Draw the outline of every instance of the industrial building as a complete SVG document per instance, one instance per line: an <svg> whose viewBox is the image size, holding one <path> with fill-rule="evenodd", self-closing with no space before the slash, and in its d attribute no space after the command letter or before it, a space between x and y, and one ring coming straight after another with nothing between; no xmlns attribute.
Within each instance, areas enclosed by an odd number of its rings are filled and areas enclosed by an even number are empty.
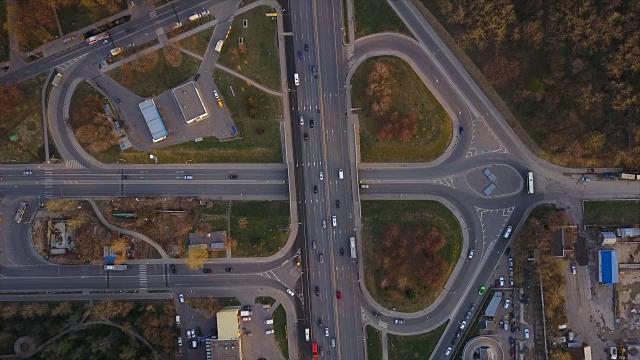
<svg viewBox="0 0 640 360"><path fill-rule="evenodd" d="M142 113L150 132L154 143L162 140L166 138L168 134L168 132L161 117L153 99L148 99L138 105Z"/></svg>
<svg viewBox="0 0 640 360"><path fill-rule="evenodd" d="M623 238L623 239L636 237L640 237L640 228L619 228L615 230L617 236Z"/></svg>
<svg viewBox="0 0 640 360"><path fill-rule="evenodd" d="M184 119L188 124L199 121L208 116L208 114L201 97L197 89L196 82L190 81L172 90L173 95L177 102Z"/></svg>
<svg viewBox="0 0 640 360"><path fill-rule="evenodd" d="M490 302L485 311L485 316L488 317L495 317L496 312L502 300L503 294L502 292L494 292L493 296Z"/></svg>
<svg viewBox="0 0 640 360"><path fill-rule="evenodd" d="M599 279L600 283L610 286L619 282L618 263L618 252L614 250L600 250L598 256L598 267Z"/></svg>
<svg viewBox="0 0 640 360"><path fill-rule="evenodd" d="M223 340L235 340L239 339L240 335L240 328L239 313L237 309L222 309L216 313L217 326L218 332L218 341Z"/></svg>

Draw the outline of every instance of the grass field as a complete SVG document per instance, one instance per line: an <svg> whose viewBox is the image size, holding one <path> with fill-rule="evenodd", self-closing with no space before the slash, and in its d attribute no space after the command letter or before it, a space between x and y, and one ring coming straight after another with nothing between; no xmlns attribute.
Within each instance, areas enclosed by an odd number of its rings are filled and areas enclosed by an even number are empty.
<svg viewBox="0 0 640 360"><path fill-rule="evenodd" d="M372 326L366 326L367 354L367 360L383 360L382 347L382 342L381 335L380 331Z"/></svg>
<svg viewBox="0 0 640 360"><path fill-rule="evenodd" d="M7 9L6 0L0 0L0 58L0 62L4 62L9 60L10 51L9 46L10 45L9 40L9 36L7 31L5 25L7 21Z"/></svg>
<svg viewBox="0 0 640 360"><path fill-rule="evenodd" d="M174 44L178 47L184 48L184 49L199 55L204 56L207 49L211 40L211 37L215 27L210 27L177 42Z"/></svg>
<svg viewBox="0 0 640 360"><path fill-rule="evenodd" d="M106 74L136 94L143 97L151 97L162 93L180 84L189 78L195 75L199 66L199 61L187 55L182 55L182 60L180 65L176 67L170 65L165 58L163 51L161 49L146 55L120 67L111 70ZM144 63L157 56L157 60L154 67L145 67L149 71L142 71L136 70L141 67L138 63Z"/></svg>
<svg viewBox="0 0 640 360"><path fill-rule="evenodd" d="M588 201L584 202L584 223L588 225L636 225L640 224L640 201L634 200L624 201Z"/></svg>
<svg viewBox="0 0 640 360"><path fill-rule="evenodd" d="M451 119L420 78L407 63L397 57L378 57L367 60L359 66L352 80L352 92L353 108L359 107L363 109L359 114L360 126L360 137L361 157L363 162L425 162L433 160L440 156L446 149L452 137L452 126ZM417 117L418 129L417 135L407 143L394 140L386 141L379 140L377 134L384 119L373 114L371 109L375 99L367 94L368 77L374 65L378 60L388 65L392 73L392 78L403 80L390 83L392 101L388 114L395 112L402 114L414 113Z"/></svg>
<svg viewBox="0 0 640 360"><path fill-rule="evenodd" d="M411 336L401 336L388 334L388 360L394 360L428 359L429 358L446 327L447 323L444 324L428 333Z"/></svg>
<svg viewBox="0 0 640 360"><path fill-rule="evenodd" d="M400 18L396 14L386 0L353 0L355 23L355 37L359 38L367 35L384 32L394 32L404 34L413 37Z"/></svg>
<svg viewBox="0 0 640 360"><path fill-rule="evenodd" d="M231 209L231 229L230 233L231 237L237 241L236 247L232 252L233 257L249 257L268 256L273 254L279 250L286 242L289 236L290 216L289 202L269 201L252 201L250 202L233 202Z"/></svg>
<svg viewBox="0 0 640 360"><path fill-rule="evenodd" d="M266 6L261 6L234 17L231 32L221 51L218 63L235 71L264 86L277 91L281 89L280 82L280 65L278 51L276 44L277 38L277 25L275 20L265 16L265 13L273 12L273 8ZM239 37L243 37L243 45L239 45ZM243 20L247 20L247 27L243 28Z"/></svg>
<svg viewBox="0 0 640 360"><path fill-rule="evenodd" d="M127 1L112 1L109 6L94 6L90 7L84 6L80 1L79 5L75 3L68 6L62 6L56 10L63 34L68 34L91 25L101 20L116 14L126 9L127 9Z"/></svg>
<svg viewBox="0 0 640 360"><path fill-rule="evenodd" d="M273 313L273 318L274 322L273 326L275 333L274 332L275 339L285 359L289 359L289 355L287 335L286 331L287 327L286 318L286 312L281 304Z"/></svg>
<svg viewBox="0 0 640 360"><path fill-rule="evenodd" d="M216 18L211 15L207 15L200 18L194 21L189 21L187 20L182 22L182 26L175 28L173 28L165 33L169 39L178 36L191 30L204 24L211 22Z"/></svg>
<svg viewBox="0 0 640 360"><path fill-rule="evenodd" d="M46 78L46 74L42 74L34 78L15 85L20 96L19 104L15 106L8 112L0 116L0 163L39 163L44 161L44 154L41 105L40 94L43 84ZM2 93L9 90L1 89ZM18 136L12 140L13 135Z"/></svg>
<svg viewBox="0 0 640 360"><path fill-rule="evenodd" d="M365 262L366 266L365 281L367 288L375 300L388 309L395 308L399 311L412 312L426 308L437 298L455 266L462 249L462 235L459 223L453 214L443 205L435 201L362 201L363 231L363 246L365 250ZM382 266L384 254L394 252L401 246L401 242L392 242L387 248L383 244L383 238L391 225L397 225L401 234L419 230L436 229L442 234L445 240L445 245L437 254L448 264L437 287L432 289L424 283L423 279L415 274L408 274L404 276L406 282L402 288L393 283L383 288L381 282L384 272ZM412 289L413 296L406 296L406 289ZM409 243L408 247L413 249L415 243ZM407 263L414 258L407 255Z"/></svg>

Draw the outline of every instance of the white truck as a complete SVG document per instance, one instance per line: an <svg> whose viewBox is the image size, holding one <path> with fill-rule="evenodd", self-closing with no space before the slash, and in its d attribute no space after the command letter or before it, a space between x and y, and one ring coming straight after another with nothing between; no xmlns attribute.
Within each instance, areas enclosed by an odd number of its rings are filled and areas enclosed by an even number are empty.
<svg viewBox="0 0 640 360"><path fill-rule="evenodd" d="M636 180L636 178L637 178L635 174L627 173L621 173L621 174L620 178L624 180ZM638 179L640 179L639 177Z"/></svg>
<svg viewBox="0 0 640 360"><path fill-rule="evenodd" d="M52 86L58 86L63 76L63 73L58 73L54 78L52 81Z"/></svg>
<svg viewBox="0 0 640 360"><path fill-rule="evenodd" d="M356 259L357 257L356 246L355 242L355 238L356 237L352 236L350 238L350 247L351 257L352 259Z"/></svg>
<svg viewBox="0 0 640 360"><path fill-rule="evenodd" d="M307 342L310 341L310 330L309 328L305 328L305 339Z"/></svg>
<svg viewBox="0 0 640 360"><path fill-rule="evenodd" d="M248 317L254 314L254 312L250 310L244 310L240 311L240 316L243 317Z"/></svg>
<svg viewBox="0 0 640 360"><path fill-rule="evenodd" d="M194 14L191 16L189 18L190 21L194 21L197 20L202 17L202 15L198 13L196 14Z"/></svg>
<svg viewBox="0 0 640 360"><path fill-rule="evenodd" d="M216 45L214 50L217 52L220 52L222 48L224 41L222 40L218 40L217 44Z"/></svg>

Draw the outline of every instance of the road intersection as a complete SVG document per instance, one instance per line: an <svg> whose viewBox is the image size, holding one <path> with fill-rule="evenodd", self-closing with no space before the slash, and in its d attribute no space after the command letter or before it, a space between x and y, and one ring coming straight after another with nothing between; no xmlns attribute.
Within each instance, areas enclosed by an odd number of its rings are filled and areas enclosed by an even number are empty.
<svg viewBox="0 0 640 360"><path fill-rule="evenodd" d="M505 226L512 225L516 234L533 207L552 202L563 208L577 208L584 199L640 198L638 184L623 181L582 183L578 180L587 169L568 169L549 164L533 155L520 140L428 24L409 2L389 2L418 40L395 34L376 34L343 46L341 1L331 0L321 6L316 1L283 3L283 30L294 35L284 37L288 91L290 137L292 161L286 164L164 165L100 164L82 150L66 126L70 93L66 91L76 79L91 79L96 71L85 68L109 49L105 46L82 46L45 58L0 78L3 83L19 81L73 59L59 93L51 93L48 114L52 137L65 160L77 161L81 168L68 167L68 163L0 167L4 179L0 184L0 196L6 201L5 212L14 209L16 198L28 196L32 205L51 197L106 198L125 196L196 196L224 199L292 200L299 226L283 250L265 259L217 259L210 264L213 275L190 272L179 263L179 276L168 273L166 260L135 264L123 273L109 273L94 265L57 266L36 257L28 241L28 227L3 221L0 288L4 293L34 291L133 291L161 289L175 292L203 287L248 288L293 289L300 299L286 310L295 312L300 324L289 324L289 342L301 359L310 357L310 346L304 340L302 328L311 327L314 340L326 349L327 359L365 359L364 324L370 324L393 334L416 334L426 332L452 319L431 359L441 359L457 328L457 323L472 304L479 304L478 288L489 283L489 277L510 242L501 238ZM365 264L337 254L340 247L347 247L348 236L359 235L362 227L359 211L361 200L439 200L459 218L465 242L454 271L437 300L426 309L408 315L380 307L361 284ZM453 134L451 145L439 159L427 164L360 164L357 160L357 117L350 113L350 80L357 66L371 56L396 55L409 63L452 117L454 130L463 125L466 135ZM197 2L175 1L179 15L204 7L232 16L239 1L208 1ZM141 36L150 29L176 20L166 7L152 19L141 19L135 24ZM488 168L501 178L497 189L488 197L482 192L488 183L481 171ZM530 170L536 175L535 194L526 194L523 176ZM293 257L302 257L301 275L288 278ZM337 341L335 350L316 324L319 319ZM234 262L234 275L225 274L223 268ZM468 260L466 250L473 248L477 256ZM394 318L405 318L405 325L393 324ZM293 85L293 74L299 74L300 86ZM318 66L318 79L307 69ZM238 174L238 181L227 178L230 172ZM184 180L184 174L194 175L194 180ZM295 56L308 45L300 60ZM318 249L311 249L311 241L317 241ZM336 292L341 291L343 300L336 300ZM368 189L359 189L359 183L370 185ZM338 209L333 206L337 199L343 205ZM344 170L344 179L339 179L338 170ZM382 314L380 318L373 317L373 310ZM337 225L332 227L332 216L336 216ZM311 119L315 120L315 128L308 126ZM322 295L314 296L316 285ZM28 218L36 206L29 206ZM309 141L302 140L305 133L309 134ZM28 168L33 175L22 174ZM359 242L359 260L363 253ZM140 274L144 266L144 283ZM298 124L302 115L305 125Z"/></svg>

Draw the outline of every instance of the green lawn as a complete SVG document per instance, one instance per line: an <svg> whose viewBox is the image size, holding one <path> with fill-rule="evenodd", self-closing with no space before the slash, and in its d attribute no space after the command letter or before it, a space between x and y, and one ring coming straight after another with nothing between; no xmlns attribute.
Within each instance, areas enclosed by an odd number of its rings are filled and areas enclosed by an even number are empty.
<svg viewBox="0 0 640 360"><path fill-rule="evenodd" d="M273 318L274 322L273 326L275 333L274 332L275 339L285 359L289 359L289 355L287 335L286 331L287 327L286 316L286 312L281 304L273 313Z"/></svg>
<svg viewBox="0 0 640 360"><path fill-rule="evenodd" d="M16 94L15 103L6 113L0 114L0 163L39 163L45 161L44 154L41 104L40 93L47 74L42 74L34 78L15 85L15 92L6 87L0 88L0 94L4 99L5 94L12 93Z"/></svg>
<svg viewBox="0 0 640 360"><path fill-rule="evenodd" d="M56 10L63 34L67 34L84 28L127 9L127 1L121 0L119 1L111 1L108 6L95 6L87 7L82 2L70 4L69 6L62 6Z"/></svg>
<svg viewBox="0 0 640 360"><path fill-rule="evenodd" d="M401 336L388 334L388 360L395 360L428 359L433 351L435 347L446 327L447 323L444 324L428 333L411 336Z"/></svg>
<svg viewBox="0 0 640 360"><path fill-rule="evenodd" d="M584 201L584 223L588 225L636 225L640 224L640 201L632 200L614 201Z"/></svg>
<svg viewBox="0 0 640 360"><path fill-rule="evenodd" d="M366 328L367 350L367 360L383 360L382 347L382 342L381 335L380 331L372 326L368 325Z"/></svg>
<svg viewBox="0 0 640 360"><path fill-rule="evenodd" d="M195 75L199 67L199 61L185 54L182 55L182 60L179 66L175 67L169 64L165 58L163 51L160 49L152 53L144 56L107 72L108 75L136 94L143 97L151 97L162 93L182 83L186 80ZM149 62L151 58L155 62L155 66L144 67L140 63ZM149 71L139 71L140 66Z"/></svg>
<svg viewBox="0 0 640 360"><path fill-rule="evenodd" d="M5 0L0 0L0 58L0 62L4 62L9 60L10 51L9 46L9 36L7 31L5 27L7 20L7 6Z"/></svg>
<svg viewBox="0 0 640 360"><path fill-rule="evenodd" d="M384 32L394 32L404 34L413 37L402 21L387 2L387 0L353 0L355 23L355 37L359 38L367 35Z"/></svg>
<svg viewBox="0 0 640 360"><path fill-rule="evenodd" d="M283 116L282 102L280 97L267 94L255 87L231 75L220 70L216 69L214 72L214 81L220 92L225 105L228 109L234 121L239 120L252 120L273 121L277 122L282 120ZM250 102L254 103L252 108Z"/></svg>
<svg viewBox="0 0 640 360"><path fill-rule="evenodd" d="M248 202L233 202L231 210L231 230L230 234L233 239L237 241L237 246L232 252L233 257L255 257L272 255L285 245L289 235L290 217L290 208L288 202L280 201L252 201Z"/></svg>
<svg viewBox="0 0 640 360"><path fill-rule="evenodd" d="M277 91L281 89L280 76L280 65L277 44L277 22L264 14L273 12L273 8L266 6L261 6L238 15L234 19L230 33L221 51L218 63L235 71L264 86ZM243 37L243 45L239 45L239 37ZM247 20L247 27L243 28L243 20Z"/></svg>
<svg viewBox="0 0 640 360"><path fill-rule="evenodd" d="M369 59L359 66L352 80L352 92L353 108L363 108L359 113L360 127L360 139L361 157L363 162L427 162L435 159L443 154L450 142L452 135L452 126L451 119L423 82L408 64L399 58L386 56ZM391 103L390 108L386 115L376 116L371 109L376 98L367 94L368 77L377 61L383 62L389 67L392 79L402 79L393 81L389 85L391 93ZM412 113L416 115L418 128L417 133L409 142L405 143L395 139L391 140L379 140L378 135L379 129L385 118L394 112L405 114Z"/></svg>
<svg viewBox="0 0 640 360"><path fill-rule="evenodd" d="M418 311L427 307L437 298L450 275L462 250L462 233L457 219L444 205L435 201L362 201L363 232L363 246L365 250L365 262L366 266L365 283L372 297L387 309L395 308L399 311L410 312ZM445 241L444 245L436 254L446 263L435 288L430 288L418 274L418 267L415 273L408 272L400 273L398 268L384 269L384 256L402 256L402 266L410 266L425 267L427 263L421 252L410 253L418 242L411 242L404 246L402 241L391 241L388 246L383 246L383 240L388 230L392 225L396 225L401 236L414 231L424 231L428 233L431 228L437 229L442 235ZM390 278L395 277L402 278L405 284L401 287L391 280L384 286L385 273ZM417 236L414 241L418 241L425 236ZM396 252L402 249L406 252L401 255Z"/></svg>
<svg viewBox="0 0 640 360"><path fill-rule="evenodd" d="M199 55L204 56L207 49L211 41L211 37L215 27L211 27L190 36L175 43L176 46Z"/></svg>

